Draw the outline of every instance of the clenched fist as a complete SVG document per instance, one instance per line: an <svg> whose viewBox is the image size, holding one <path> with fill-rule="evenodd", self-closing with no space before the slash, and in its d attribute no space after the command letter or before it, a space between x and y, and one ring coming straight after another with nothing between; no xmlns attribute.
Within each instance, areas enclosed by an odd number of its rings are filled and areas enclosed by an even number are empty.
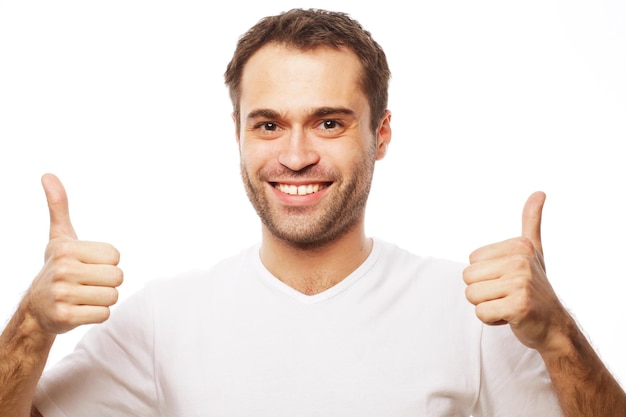
<svg viewBox="0 0 626 417"><path fill-rule="evenodd" d="M50 214L50 229L49 242L46 249L44 266L35 279L25 298L27 310L34 318L44 333L55 334L63 333L83 324L99 323L108 319L110 312L109 307L116 303L118 299L117 287L123 282L123 272L118 266L120 255L114 247L106 243L79 241L70 220L67 195L63 186L57 177L47 173L42 179Z"/></svg>

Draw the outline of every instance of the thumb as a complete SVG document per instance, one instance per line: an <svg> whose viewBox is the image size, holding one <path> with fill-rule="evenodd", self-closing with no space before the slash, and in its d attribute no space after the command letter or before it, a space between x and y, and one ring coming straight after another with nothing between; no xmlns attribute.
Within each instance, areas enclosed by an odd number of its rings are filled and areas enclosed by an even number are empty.
<svg viewBox="0 0 626 417"><path fill-rule="evenodd" d="M42 178L42 184L45 192L50 214L50 239L62 237L76 239L77 237L70 220L67 195L65 189L59 179L54 174L45 174Z"/></svg>
<svg viewBox="0 0 626 417"><path fill-rule="evenodd" d="M532 194L527 200L523 210L522 221L522 236L528 238L539 252L543 254L541 239L541 227L542 211L546 197L545 193L539 191Z"/></svg>

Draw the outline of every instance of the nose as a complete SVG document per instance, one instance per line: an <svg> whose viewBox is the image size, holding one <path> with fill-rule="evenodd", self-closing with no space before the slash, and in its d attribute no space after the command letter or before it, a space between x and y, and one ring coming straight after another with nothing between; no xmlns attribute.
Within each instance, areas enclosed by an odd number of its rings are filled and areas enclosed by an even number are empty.
<svg viewBox="0 0 626 417"><path fill-rule="evenodd" d="M289 135L285 135L283 144L278 156L278 161L287 168L293 171L299 171L307 167L315 164L319 162L320 157L313 143L314 139L307 136L303 129L292 129Z"/></svg>

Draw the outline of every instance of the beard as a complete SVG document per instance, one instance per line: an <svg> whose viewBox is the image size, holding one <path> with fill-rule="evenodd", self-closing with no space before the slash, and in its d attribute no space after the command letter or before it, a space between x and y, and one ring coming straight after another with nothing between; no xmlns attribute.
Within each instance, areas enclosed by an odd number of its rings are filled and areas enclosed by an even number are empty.
<svg viewBox="0 0 626 417"><path fill-rule="evenodd" d="M241 174L247 195L263 224L274 236L290 246L305 249L320 248L341 237L358 225L363 216L372 181L375 160L375 156L368 152L356 165L354 170L349 178L342 177L334 170L321 172L315 165L296 172L284 167L280 169L259 171L254 182L242 159L241 165ZM319 204L314 207L295 207L279 208L272 204L271 192L267 188L268 178L278 178L285 180L303 178L321 178L332 181L332 188Z"/></svg>

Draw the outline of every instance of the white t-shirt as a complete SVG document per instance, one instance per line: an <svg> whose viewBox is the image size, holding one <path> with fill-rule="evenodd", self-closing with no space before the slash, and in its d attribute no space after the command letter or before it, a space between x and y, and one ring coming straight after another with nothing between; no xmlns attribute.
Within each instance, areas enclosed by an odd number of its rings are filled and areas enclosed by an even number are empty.
<svg viewBox="0 0 626 417"><path fill-rule="evenodd" d="M92 328L71 355L45 374L40 382L35 404L45 417L67 416L272 417L336 417L541 416L561 416L548 374L539 355L519 343L508 326L486 327L475 317L473 306L464 298L463 264L442 260L418 257L376 238L371 255L358 269L334 287L314 296L305 296L279 281L262 266L256 245L204 272L195 272L174 279L154 282L119 306L107 323Z"/></svg>

